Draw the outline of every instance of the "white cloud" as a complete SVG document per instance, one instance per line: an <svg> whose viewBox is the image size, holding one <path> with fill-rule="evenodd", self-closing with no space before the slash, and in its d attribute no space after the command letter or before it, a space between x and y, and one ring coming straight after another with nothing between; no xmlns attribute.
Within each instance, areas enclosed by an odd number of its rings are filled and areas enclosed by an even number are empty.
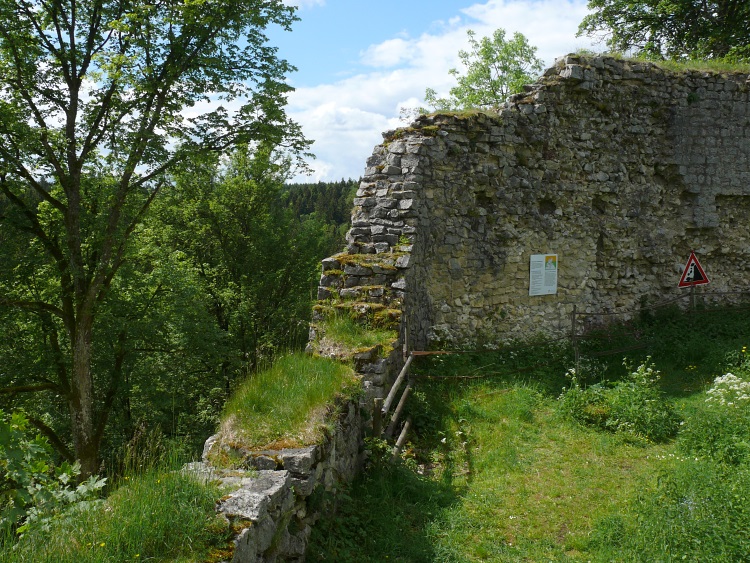
<svg viewBox="0 0 750 563"><path fill-rule="evenodd" d="M283 0L283 3L288 6L295 6L303 9L312 7L317 6L325 6L325 0Z"/></svg>
<svg viewBox="0 0 750 563"><path fill-rule="evenodd" d="M363 173L366 160L376 144L381 143L381 132L403 124L398 121L400 107L415 107L421 105L426 87L432 87L440 93L446 93L455 83L447 70L459 66L458 51L467 47L466 30L473 29L479 37L491 35L494 30L502 26L510 36L516 31L523 33L531 44L538 47L537 55L549 66L558 57L580 48L593 48L590 41L574 37L578 26L586 13L586 0L490 0L461 9L463 17L454 17L447 22L435 22L432 32L413 39L397 34L361 52L361 64L374 69L333 83L299 89L291 95L288 110L293 119L300 123L307 137L316 141L312 148L318 158L311 163L314 180L336 180L342 177L358 177ZM311 181L299 177L298 181Z"/></svg>
<svg viewBox="0 0 750 563"><path fill-rule="evenodd" d="M538 48L537 54L550 66L555 58L583 47L591 48L591 41L585 38L575 38L579 24L588 12L585 1L577 0L490 0L484 4L475 4L461 11L477 21L478 25L467 27L476 31L479 36L490 35L496 28L504 28L509 35L516 31L523 33L532 45Z"/></svg>
<svg viewBox="0 0 750 563"><path fill-rule="evenodd" d="M362 62L366 65L376 67L392 67L408 60L414 45L414 41L397 38L388 40L380 44L370 46L362 55Z"/></svg>

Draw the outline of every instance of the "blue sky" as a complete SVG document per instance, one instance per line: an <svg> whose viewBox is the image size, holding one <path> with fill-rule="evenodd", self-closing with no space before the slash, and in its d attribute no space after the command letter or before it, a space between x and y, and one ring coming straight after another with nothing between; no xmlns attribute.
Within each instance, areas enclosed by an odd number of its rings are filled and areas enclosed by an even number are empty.
<svg viewBox="0 0 750 563"><path fill-rule="evenodd" d="M361 55L369 46L378 44L388 39L420 36L424 32L441 32L451 20L461 16L459 10L468 3L455 0L434 0L430 2L414 0L327 0L323 2L306 2L299 7L297 14L301 19L294 24L292 33L280 31L272 35L272 43L279 47L281 56L298 67L298 72L291 76L294 86L313 86L322 82L333 81L364 71L368 68L361 60Z"/></svg>
<svg viewBox="0 0 750 563"><path fill-rule="evenodd" d="M480 36L488 36L500 26L510 35L516 31L523 33L538 50L537 54L549 66L557 57L582 48L597 49L590 39L575 37L578 24L587 12L584 0L286 0L287 4L297 5L299 20L291 31L269 30L270 43L279 48L279 54L299 69L288 78L296 90L289 97L288 113L301 125L306 137L315 140L312 150L318 157L309 163L313 171L310 176L297 176L296 181L337 180L343 178L358 178L363 172L366 159L381 140L383 131L408 124L399 119L399 109L423 105L424 88L430 87L445 95L455 83L448 70L459 66L458 51L467 47L466 30L472 29Z"/></svg>

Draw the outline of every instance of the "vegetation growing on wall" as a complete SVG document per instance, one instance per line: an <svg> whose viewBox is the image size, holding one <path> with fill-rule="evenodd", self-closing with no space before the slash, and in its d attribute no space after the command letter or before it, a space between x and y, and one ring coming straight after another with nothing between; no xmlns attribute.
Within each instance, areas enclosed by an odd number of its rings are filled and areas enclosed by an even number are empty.
<svg viewBox="0 0 750 563"><path fill-rule="evenodd" d="M222 442L229 444L236 444L245 448L266 449L277 449L316 444L330 419L336 396L356 394L360 383L350 366L334 360L297 353L280 358L269 368L253 375L237 389L224 408L220 430Z"/></svg>

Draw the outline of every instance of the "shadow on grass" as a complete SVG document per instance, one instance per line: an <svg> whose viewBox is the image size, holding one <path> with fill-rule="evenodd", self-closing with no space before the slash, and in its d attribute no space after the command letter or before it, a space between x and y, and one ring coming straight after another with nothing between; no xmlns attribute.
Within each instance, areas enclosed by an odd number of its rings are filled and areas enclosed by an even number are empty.
<svg viewBox="0 0 750 563"><path fill-rule="evenodd" d="M371 468L353 484L349 490L327 495L319 500L325 504L324 516L313 529L307 553L307 562L390 562L430 563L436 559L431 538L428 532L429 525L444 510L458 501L459 494L451 484L423 477L403 465L387 466L383 464Z"/></svg>

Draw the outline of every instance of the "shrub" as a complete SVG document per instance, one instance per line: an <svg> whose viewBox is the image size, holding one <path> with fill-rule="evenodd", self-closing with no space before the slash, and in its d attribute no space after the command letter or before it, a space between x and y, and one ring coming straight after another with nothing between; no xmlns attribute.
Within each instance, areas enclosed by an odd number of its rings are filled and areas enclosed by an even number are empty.
<svg viewBox="0 0 750 563"><path fill-rule="evenodd" d="M718 462L736 465L750 460L750 381L730 373L715 378L713 385L706 393L706 398L698 408L698 412L687 421L681 430L678 446L684 453L713 460Z"/></svg>
<svg viewBox="0 0 750 563"><path fill-rule="evenodd" d="M575 370L569 370L568 374L571 379L571 386L563 390L558 403L560 411L566 416L583 424L594 426L610 431L656 442L664 441L674 436L678 430L680 420L672 405L658 388L659 372L654 369L648 360L635 369L631 369L627 378L614 384L599 383L583 388L576 377Z"/></svg>
<svg viewBox="0 0 750 563"><path fill-rule="evenodd" d="M22 535L34 527L48 528L50 521L62 515L72 505L93 501L107 481L94 476L76 485L76 479L80 473L80 465L64 462L58 465L54 463L51 448L46 438L31 429L28 419L21 413L15 412L8 416L0 410L0 541L12 531Z"/></svg>
<svg viewBox="0 0 750 563"><path fill-rule="evenodd" d="M558 400L558 407L565 416L582 424L600 427L604 427L610 415L610 408L607 398L608 389L605 384L599 383L584 387L581 384L574 369L569 369L566 375L571 379L571 386L564 389Z"/></svg>

